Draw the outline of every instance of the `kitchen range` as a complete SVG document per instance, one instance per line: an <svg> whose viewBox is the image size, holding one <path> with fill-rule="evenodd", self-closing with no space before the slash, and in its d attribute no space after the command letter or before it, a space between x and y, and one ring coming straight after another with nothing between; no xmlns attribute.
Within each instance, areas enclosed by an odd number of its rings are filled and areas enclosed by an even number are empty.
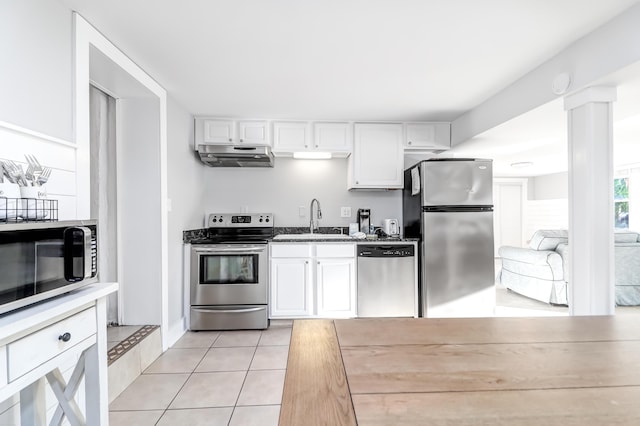
<svg viewBox="0 0 640 426"><path fill-rule="evenodd" d="M267 242L273 235L273 214L223 214L215 213L209 215L206 244L193 244L191 248L190 263L190 330L264 329L268 327L268 265Z"/></svg>

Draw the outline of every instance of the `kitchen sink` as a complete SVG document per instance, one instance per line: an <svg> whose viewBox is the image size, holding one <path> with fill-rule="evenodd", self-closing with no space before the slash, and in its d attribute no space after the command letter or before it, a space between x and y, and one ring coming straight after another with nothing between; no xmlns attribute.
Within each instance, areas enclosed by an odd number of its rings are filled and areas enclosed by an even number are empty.
<svg viewBox="0 0 640 426"><path fill-rule="evenodd" d="M333 234L305 233L303 234L280 234L274 237L274 241L281 240L336 240L340 239L342 240L349 239L353 239L349 235L343 234Z"/></svg>

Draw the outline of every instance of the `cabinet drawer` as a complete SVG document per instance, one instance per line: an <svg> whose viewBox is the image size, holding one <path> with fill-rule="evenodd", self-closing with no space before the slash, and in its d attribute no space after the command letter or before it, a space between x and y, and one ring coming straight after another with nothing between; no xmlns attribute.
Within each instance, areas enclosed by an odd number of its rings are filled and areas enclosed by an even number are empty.
<svg viewBox="0 0 640 426"><path fill-rule="evenodd" d="M306 258L311 257L311 245L302 243L303 244L271 244L271 257L278 258Z"/></svg>
<svg viewBox="0 0 640 426"><path fill-rule="evenodd" d="M56 356L66 351L82 341L96 333L96 310L92 307L48 326L7 345L9 381L12 381ZM69 333L70 337L65 343L61 338L65 333Z"/></svg>
<svg viewBox="0 0 640 426"><path fill-rule="evenodd" d="M343 244L325 243L321 243L316 245L316 255L318 258L323 257L321 258L355 257L355 244Z"/></svg>

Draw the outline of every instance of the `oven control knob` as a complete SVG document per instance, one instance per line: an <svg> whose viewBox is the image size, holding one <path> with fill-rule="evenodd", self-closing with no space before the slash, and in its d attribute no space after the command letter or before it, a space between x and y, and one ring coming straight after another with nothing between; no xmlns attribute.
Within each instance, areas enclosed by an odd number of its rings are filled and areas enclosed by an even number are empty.
<svg viewBox="0 0 640 426"><path fill-rule="evenodd" d="M214 222L217 222L217 220L218 219L214 218L213 217L212 222L216 223Z"/></svg>
<svg viewBox="0 0 640 426"><path fill-rule="evenodd" d="M268 217L267 217L265 221L268 223L270 221Z"/></svg>
<svg viewBox="0 0 640 426"><path fill-rule="evenodd" d="M259 222L263 222L263 218L261 217L259 220Z"/></svg>

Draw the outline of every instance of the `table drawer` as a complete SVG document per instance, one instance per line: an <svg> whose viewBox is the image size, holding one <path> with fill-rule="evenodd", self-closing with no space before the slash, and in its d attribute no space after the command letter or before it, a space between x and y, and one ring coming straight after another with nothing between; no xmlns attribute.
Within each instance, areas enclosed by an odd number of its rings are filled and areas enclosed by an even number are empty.
<svg viewBox="0 0 640 426"><path fill-rule="evenodd" d="M96 309L92 307L48 326L7 345L8 369L9 381L12 381L47 361L68 350L77 344L96 333ZM62 336L68 337L68 341L64 341Z"/></svg>

